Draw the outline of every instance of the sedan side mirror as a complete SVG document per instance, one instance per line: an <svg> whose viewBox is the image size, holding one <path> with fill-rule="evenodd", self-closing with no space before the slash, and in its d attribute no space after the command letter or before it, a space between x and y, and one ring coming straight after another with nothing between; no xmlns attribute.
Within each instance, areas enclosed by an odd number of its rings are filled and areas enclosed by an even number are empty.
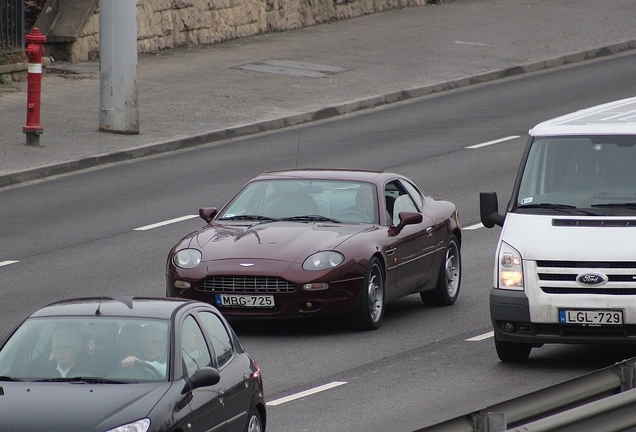
<svg viewBox="0 0 636 432"><path fill-rule="evenodd" d="M196 372L192 377L186 378L186 384L182 390L182 394L186 393L197 388L211 386L216 384L220 382L220 372L216 368L210 367L203 367Z"/></svg>
<svg viewBox="0 0 636 432"><path fill-rule="evenodd" d="M208 208L200 208L199 211L199 216L207 223L208 223L216 216L217 212L217 208L215 207L212 207Z"/></svg>
<svg viewBox="0 0 636 432"><path fill-rule="evenodd" d="M496 192L482 192L480 195L480 216L482 224L487 228L491 228L495 225L503 226L505 218L506 217L498 213L498 200Z"/></svg>

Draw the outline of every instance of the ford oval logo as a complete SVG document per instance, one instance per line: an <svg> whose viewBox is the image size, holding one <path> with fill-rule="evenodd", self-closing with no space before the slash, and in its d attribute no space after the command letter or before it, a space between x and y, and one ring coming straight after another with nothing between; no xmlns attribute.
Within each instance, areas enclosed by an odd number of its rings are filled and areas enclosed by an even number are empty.
<svg viewBox="0 0 636 432"><path fill-rule="evenodd" d="M584 285L592 286L596 286L604 284L609 279L605 275L597 273L582 273L577 276L576 281Z"/></svg>

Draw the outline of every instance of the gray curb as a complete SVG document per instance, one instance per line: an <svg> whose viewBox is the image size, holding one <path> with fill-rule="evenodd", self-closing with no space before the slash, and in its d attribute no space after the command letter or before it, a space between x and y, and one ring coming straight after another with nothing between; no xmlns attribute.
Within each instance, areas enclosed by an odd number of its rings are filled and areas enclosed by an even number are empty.
<svg viewBox="0 0 636 432"><path fill-rule="evenodd" d="M4 187L30 181L100 166L202 145L284 128L305 123L331 118L341 115L380 106L421 97L436 93L552 68L617 54L636 49L636 39L588 50L541 61L529 63L448 81L390 93L363 98L309 112L216 130L193 136L188 136L83 158L33 168L6 174L0 176L0 187Z"/></svg>

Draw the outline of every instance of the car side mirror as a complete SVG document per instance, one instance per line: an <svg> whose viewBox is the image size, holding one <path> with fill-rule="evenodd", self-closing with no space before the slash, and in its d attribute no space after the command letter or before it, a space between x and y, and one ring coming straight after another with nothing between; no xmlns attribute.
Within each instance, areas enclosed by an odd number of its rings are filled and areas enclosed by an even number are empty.
<svg viewBox="0 0 636 432"><path fill-rule="evenodd" d="M196 372L192 377L186 378L186 384L182 390L182 394L186 393L197 388L211 386L220 383L220 372L216 368L210 367L203 367Z"/></svg>
<svg viewBox="0 0 636 432"><path fill-rule="evenodd" d="M200 208L199 211L199 216L207 223L208 223L216 216L217 212L218 211L216 207L212 207L208 208Z"/></svg>
<svg viewBox="0 0 636 432"><path fill-rule="evenodd" d="M423 217L421 213L404 211L405 212L400 212L398 216L401 222L395 227L390 227L391 231L392 231L393 235L397 235L405 226L410 225L421 223L423 221Z"/></svg>
<svg viewBox="0 0 636 432"><path fill-rule="evenodd" d="M480 216L482 224L487 228L491 228L495 225L503 226L505 218L506 217L498 213L498 200L496 192L482 192L480 195Z"/></svg>

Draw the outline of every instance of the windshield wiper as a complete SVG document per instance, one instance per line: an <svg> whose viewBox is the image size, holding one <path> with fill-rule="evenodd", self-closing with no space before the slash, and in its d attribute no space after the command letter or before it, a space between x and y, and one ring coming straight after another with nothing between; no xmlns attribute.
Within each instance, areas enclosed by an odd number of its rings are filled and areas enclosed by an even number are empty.
<svg viewBox="0 0 636 432"><path fill-rule="evenodd" d="M235 216L230 216L221 218L218 220L248 220L269 221L273 221L277 220L276 218L268 217L269 216L255 215L233 215Z"/></svg>
<svg viewBox="0 0 636 432"><path fill-rule="evenodd" d="M596 213L586 211L577 207L573 205L564 204L548 203L537 203L535 204L523 204L518 206L519 209L539 208L546 209L552 209L568 213L574 211L590 215L596 215Z"/></svg>
<svg viewBox="0 0 636 432"><path fill-rule="evenodd" d="M23 381L20 379L8 376L0 376L0 381L21 382L19 381Z"/></svg>
<svg viewBox="0 0 636 432"><path fill-rule="evenodd" d="M64 378L62 377L37 380L37 382L77 382L95 384L122 384L125 382L98 377L84 377L80 376L78 377L68 377Z"/></svg>
<svg viewBox="0 0 636 432"><path fill-rule="evenodd" d="M607 207L609 208L614 207L635 208L636 208L636 202L626 202L624 203L616 203L596 204L592 204L591 207Z"/></svg>
<svg viewBox="0 0 636 432"><path fill-rule="evenodd" d="M320 215L305 215L303 216L296 216L281 218L278 220L287 221L321 221L337 223L343 223L336 219L335 219Z"/></svg>

